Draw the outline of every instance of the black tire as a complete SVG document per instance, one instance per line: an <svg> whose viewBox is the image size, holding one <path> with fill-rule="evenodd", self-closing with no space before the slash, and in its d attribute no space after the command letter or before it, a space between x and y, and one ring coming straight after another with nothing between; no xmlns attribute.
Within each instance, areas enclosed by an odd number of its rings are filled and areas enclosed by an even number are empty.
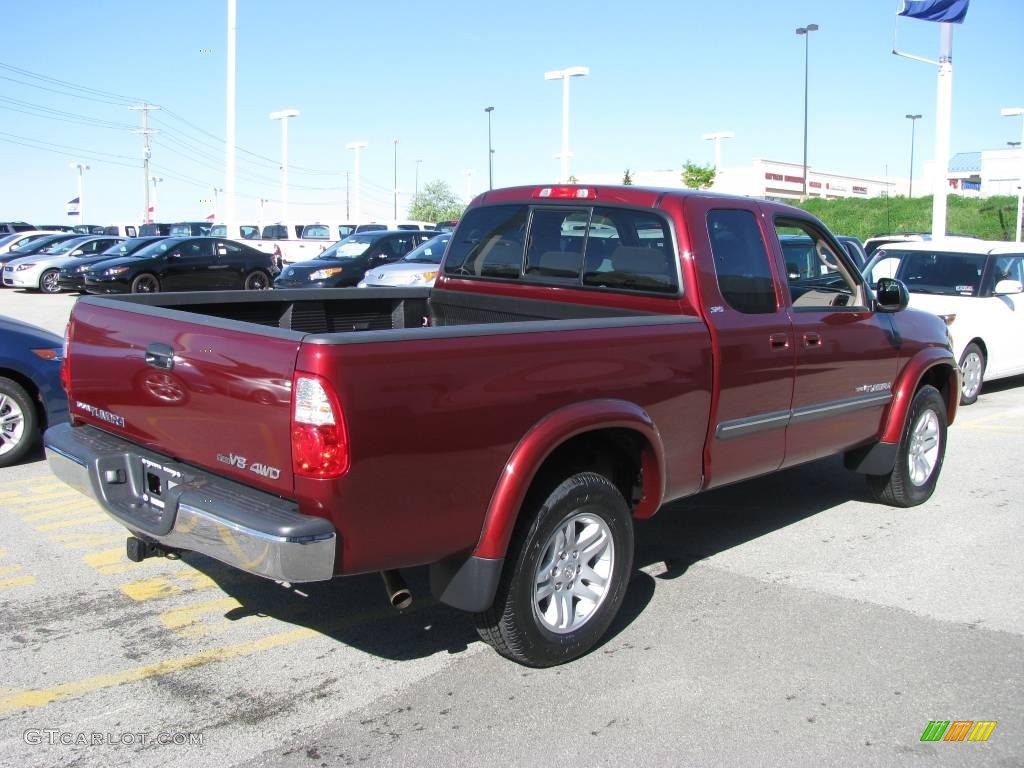
<svg viewBox="0 0 1024 768"><path fill-rule="evenodd" d="M261 270L255 270L247 275L243 283L244 290L266 290L270 288L272 283L270 276Z"/></svg>
<svg viewBox="0 0 1024 768"><path fill-rule="evenodd" d="M503 570L492 607L474 616L479 635L503 656L526 666L546 667L568 662L588 652L603 636L622 605L632 569L634 544L632 514L621 493L606 477L592 472L580 472L561 482L544 499L526 503L509 545ZM586 554L599 540L562 546L554 542L565 541L559 532L569 526L583 534L598 532L610 539L611 559L603 563ZM538 578L546 553L552 554L552 590L557 578L571 578L562 592L538 599ZM576 628L565 627L553 632L541 612L562 614L556 603L560 594L568 603ZM602 588L586 573L596 573L594 569L604 569L604 591L587 613L583 600L576 596L577 589L593 592ZM560 564L568 564L561 574L575 573L573 577L555 575ZM546 600L546 608L539 607Z"/></svg>
<svg viewBox="0 0 1024 768"><path fill-rule="evenodd" d="M962 383L960 405L969 405L976 402L982 387L986 362L984 353L978 345L972 342L965 349L959 362Z"/></svg>
<svg viewBox="0 0 1024 768"><path fill-rule="evenodd" d="M53 294L62 292L59 283L59 270L55 269L43 271L40 277L39 282L39 290L44 293Z"/></svg>
<svg viewBox="0 0 1024 768"><path fill-rule="evenodd" d="M920 388L912 401L899 445L894 469L887 475L867 475L868 483L878 501L897 507L912 507L927 501L933 493L942 468L946 446L947 430L945 400L936 388L927 385ZM914 457L923 458L928 452L920 450L925 446L929 435L937 441L937 453L931 461L931 468L923 479L919 473L923 473L922 464L912 467ZM933 418L933 429L925 430L924 422Z"/></svg>
<svg viewBox="0 0 1024 768"><path fill-rule="evenodd" d="M149 273L142 273L134 278L131 283L131 293L157 293L161 290L159 281L156 276Z"/></svg>
<svg viewBox="0 0 1024 768"><path fill-rule="evenodd" d="M17 382L5 377L0 377L0 467L8 466L20 461L35 444L38 438L38 417L33 399L27 391Z"/></svg>

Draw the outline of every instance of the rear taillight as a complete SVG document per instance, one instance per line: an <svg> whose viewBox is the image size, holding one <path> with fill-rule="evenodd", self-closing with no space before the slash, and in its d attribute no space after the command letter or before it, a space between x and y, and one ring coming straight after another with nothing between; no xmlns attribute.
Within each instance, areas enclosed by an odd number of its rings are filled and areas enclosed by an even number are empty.
<svg viewBox="0 0 1024 768"><path fill-rule="evenodd" d="M70 358L70 341L72 329L72 323L70 320L65 328L60 375L60 380L69 400L71 399L71 392L70 387L71 381Z"/></svg>
<svg viewBox="0 0 1024 768"><path fill-rule="evenodd" d="M312 374L296 373L293 382L293 405L291 430L293 472L299 476L318 478L334 478L342 475L349 469L349 446L343 415L332 387L324 378Z"/></svg>

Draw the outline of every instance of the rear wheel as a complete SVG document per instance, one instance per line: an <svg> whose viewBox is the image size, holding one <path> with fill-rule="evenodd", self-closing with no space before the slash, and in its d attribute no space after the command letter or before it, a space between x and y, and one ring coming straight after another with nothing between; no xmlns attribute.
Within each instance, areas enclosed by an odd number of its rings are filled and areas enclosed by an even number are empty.
<svg viewBox="0 0 1024 768"><path fill-rule="evenodd" d="M920 388L912 401L897 454L894 470L887 475L867 475L868 483L878 500L893 506L904 507L916 506L928 500L934 491L942 467L946 445L947 426L946 421L946 404L938 390L927 385Z"/></svg>
<svg viewBox="0 0 1024 768"><path fill-rule="evenodd" d="M31 396L20 384L8 378L0 377L0 467L10 465L20 460L29 450L35 442L37 430L37 416Z"/></svg>
<svg viewBox="0 0 1024 768"><path fill-rule="evenodd" d="M623 603L633 560L633 529L631 512L619 490L604 476L583 471L563 481L534 507L526 506L510 544L492 608L475 615L479 635L502 655L526 666L545 667L567 662L588 652L603 636Z"/></svg>
<svg viewBox="0 0 1024 768"><path fill-rule="evenodd" d="M144 273L137 276L131 282L131 293L155 293L160 292L160 285L158 279L153 275L148 273Z"/></svg>
<svg viewBox="0 0 1024 768"><path fill-rule="evenodd" d="M245 290L265 290L269 288L271 282L269 276L263 272L258 270L246 275L243 286Z"/></svg>
<svg viewBox="0 0 1024 768"><path fill-rule="evenodd" d="M965 349L959 364L962 376L960 404L965 405L973 404L978 398L982 385L986 361L981 349L976 343L970 343Z"/></svg>
<svg viewBox="0 0 1024 768"><path fill-rule="evenodd" d="M55 269L44 271L40 278L39 288L42 292L51 294L60 292L59 279L59 271Z"/></svg>

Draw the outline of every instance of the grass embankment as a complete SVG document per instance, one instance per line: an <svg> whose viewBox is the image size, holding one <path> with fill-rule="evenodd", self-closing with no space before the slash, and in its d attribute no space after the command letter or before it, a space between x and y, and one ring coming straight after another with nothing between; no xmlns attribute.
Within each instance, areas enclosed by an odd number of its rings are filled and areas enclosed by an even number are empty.
<svg viewBox="0 0 1024 768"><path fill-rule="evenodd" d="M820 218L835 234L853 235L863 240L876 234L898 232L930 232L933 197L909 198L904 197L824 200L811 199L803 203L793 203ZM948 198L947 231L952 234L972 235L991 240L1014 240L1017 198L1008 196L972 199L951 195Z"/></svg>

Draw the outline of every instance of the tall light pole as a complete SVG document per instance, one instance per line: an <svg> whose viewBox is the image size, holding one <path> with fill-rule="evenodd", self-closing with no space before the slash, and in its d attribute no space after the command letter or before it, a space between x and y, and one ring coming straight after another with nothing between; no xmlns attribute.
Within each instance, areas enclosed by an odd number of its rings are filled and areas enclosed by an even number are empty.
<svg viewBox="0 0 1024 768"><path fill-rule="evenodd" d="M1021 242L1022 234L1022 211L1024 211L1024 152L1022 152L1021 169L1018 184L1017 218L1016 225L1016 242ZM1018 116L1024 116L1024 108L1002 108L1000 114L1005 117ZM1022 142L1021 146L1024 147L1024 119L1022 119Z"/></svg>
<svg viewBox="0 0 1024 768"><path fill-rule="evenodd" d="M280 120L282 128L282 143L281 188L282 210L282 224L290 224L288 208L288 119L301 115L298 109L286 109L270 113L270 119L275 120Z"/></svg>
<svg viewBox="0 0 1024 768"><path fill-rule="evenodd" d="M735 132L731 131L720 131L702 134L703 140L710 140L714 142L714 167L716 171L719 169L721 160L721 139L735 138Z"/></svg>
<svg viewBox="0 0 1024 768"><path fill-rule="evenodd" d="M396 137L393 141L394 145L393 178L393 195L394 199L393 218L397 223L398 197L397 172L398 161L397 156L397 152L399 140Z"/></svg>
<svg viewBox="0 0 1024 768"><path fill-rule="evenodd" d="M220 218L219 195L224 190L215 186L212 189L214 197L214 215L215 223L223 223ZM231 230L226 230L229 234L226 236L230 237Z"/></svg>
<svg viewBox="0 0 1024 768"><path fill-rule="evenodd" d="M360 150L367 147L369 142L361 141L346 143L346 149L354 151L354 218L352 223L358 224L362 223L360 173Z"/></svg>
<svg viewBox="0 0 1024 768"><path fill-rule="evenodd" d="M225 180L224 185L226 201L226 208L224 220L229 232L236 231L236 105L236 22L237 0L227 0L226 87L226 133L225 156Z"/></svg>
<svg viewBox="0 0 1024 768"><path fill-rule="evenodd" d="M421 159L416 159L415 162L415 190L414 194L418 197L418 188L419 168L420 164L424 161Z"/></svg>
<svg viewBox="0 0 1024 768"><path fill-rule="evenodd" d="M911 121L912 125L911 147L910 158L910 166L909 181L908 198L912 198L914 166L915 133L916 121L923 116L920 114L906 114L905 117Z"/></svg>
<svg viewBox="0 0 1024 768"><path fill-rule="evenodd" d="M152 199L153 219L156 220L157 210L158 212L157 193L157 185L165 180L161 177L153 176L150 179L153 185L153 195Z"/></svg>
<svg viewBox="0 0 1024 768"><path fill-rule="evenodd" d="M487 113L488 125L488 162L489 184L489 189L493 189L493 158L494 150L492 146L492 114L494 110L494 106L488 106L483 110Z"/></svg>
<svg viewBox="0 0 1024 768"><path fill-rule="evenodd" d="M544 74L544 80L563 80L562 117L562 142L561 151L558 156L561 160L561 175L560 180L563 184L569 180L569 85L571 77L580 77L590 75L589 67L578 66L559 70L549 71Z"/></svg>
<svg viewBox="0 0 1024 768"><path fill-rule="evenodd" d="M77 186L79 205L78 211L79 215L79 225L85 224L84 187L84 171L90 170L90 165L79 163L70 163L70 168L78 170L78 175Z"/></svg>
<svg viewBox="0 0 1024 768"><path fill-rule="evenodd" d="M804 36L805 42L805 72L804 105L803 153L803 185L802 198L806 200L808 183L807 175L808 117L808 94L809 72L809 41L810 33L819 29L818 24L809 24L805 27L800 27L796 29L796 35Z"/></svg>

